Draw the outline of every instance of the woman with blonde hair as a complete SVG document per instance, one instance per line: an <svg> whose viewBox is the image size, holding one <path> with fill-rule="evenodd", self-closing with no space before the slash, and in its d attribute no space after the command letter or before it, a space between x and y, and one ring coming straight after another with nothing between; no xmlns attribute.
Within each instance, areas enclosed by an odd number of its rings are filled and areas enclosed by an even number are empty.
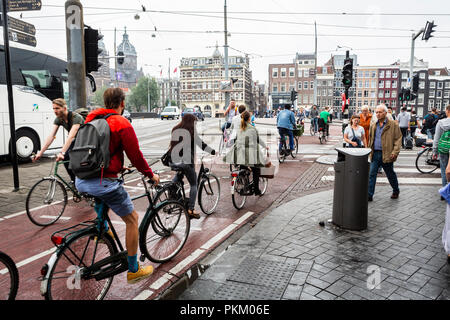
<svg viewBox="0 0 450 320"><path fill-rule="evenodd" d="M237 133L237 137L235 143L230 151L226 155L223 162L241 166L239 167L250 167L253 173L254 189L254 195L261 195L261 192L259 188L259 184L260 168L265 166L265 158L261 150L260 146L267 149L266 144L260 138L257 129L250 124L251 117L249 111L244 111L241 115L241 120L240 127Z"/></svg>

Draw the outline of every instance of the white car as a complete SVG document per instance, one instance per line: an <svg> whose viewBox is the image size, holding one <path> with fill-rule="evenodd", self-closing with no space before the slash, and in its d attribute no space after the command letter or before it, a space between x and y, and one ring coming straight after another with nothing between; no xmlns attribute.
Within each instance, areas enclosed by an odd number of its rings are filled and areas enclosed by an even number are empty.
<svg viewBox="0 0 450 320"><path fill-rule="evenodd" d="M169 107L165 107L163 111L161 112L160 117L161 115L161 120L168 119L179 119L180 117L180 111L178 107L174 106L167 106Z"/></svg>

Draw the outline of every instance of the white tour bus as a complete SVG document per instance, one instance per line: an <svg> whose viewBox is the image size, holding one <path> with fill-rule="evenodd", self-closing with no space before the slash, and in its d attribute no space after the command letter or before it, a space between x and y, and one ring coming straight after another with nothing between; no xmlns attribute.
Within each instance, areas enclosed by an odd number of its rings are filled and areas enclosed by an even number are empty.
<svg viewBox="0 0 450 320"><path fill-rule="evenodd" d="M17 154L20 162L28 161L33 153L37 153L52 129L55 117L52 107L52 100L58 98L68 99L67 62L47 54L24 47L14 43L10 48L11 58L11 68L13 88ZM10 156L10 138L9 111L6 79L4 46L0 43L0 157ZM53 149L61 148L65 138L64 130L59 129L55 140L49 148Z"/></svg>

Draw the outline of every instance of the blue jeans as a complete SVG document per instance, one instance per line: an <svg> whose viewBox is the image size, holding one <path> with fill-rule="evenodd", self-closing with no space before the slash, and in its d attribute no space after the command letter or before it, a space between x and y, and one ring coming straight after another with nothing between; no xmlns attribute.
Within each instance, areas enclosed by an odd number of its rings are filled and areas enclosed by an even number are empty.
<svg viewBox="0 0 450 320"><path fill-rule="evenodd" d="M397 176L394 171L393 162L389 163L384 163L382 160L382 151L373 151L373 155L372 160L370 167L369 180L369 185L368 196L373 197L375 190L376 181L377 177L378 169L381 165L388 179L390 184L393 189L393 193L399 194L400 190L399 189Z"/></svg>
<svg viewBox="0 0 450 320"><path fill-rule="evenodd" d="M293 131L289 129L285 128L278 127L279 134L281 138L280 141L279 147L279 151L281 151L283 147L283 139L285 139L285 136L288 135L289 137L289 148L290 150L294 150L294 140Z"/></svg>
<svg viewBox="0 0 450 320"><path fill-rule="evenodd" d="M441 171L442 185L444 188L447 184L446 174L445 173L446 169L449 159L449 155L447 154L439 154L440 167Z"/></svg>
<svg viewBox="0 0 450 320"><path fill-rule="evenodd" d="M426 129L427 138L429 139L433 139L434 137L434 133L432 129Z"/></svg>
<svg viewBox="0 0 450 320"><path fill-rule="evenodd" d="M314 132L318 132L318 118L312 118L311 121L311 125L315 126L314 127Z"/></svg>

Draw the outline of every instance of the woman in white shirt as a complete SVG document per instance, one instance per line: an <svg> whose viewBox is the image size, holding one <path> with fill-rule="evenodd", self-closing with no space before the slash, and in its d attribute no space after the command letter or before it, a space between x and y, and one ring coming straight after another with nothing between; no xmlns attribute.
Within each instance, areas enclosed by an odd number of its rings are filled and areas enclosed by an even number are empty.
<svg viewBox="0 0 450 320"><path fill-rule="evenodd" d="M350 121L351 125L346 127L344 133L344 141L346 142L346 146L349 147L366 147L367 145L367 141L365 135L365 131L363 127L359 125L360 118L356 115L353 115Z"/></svg>

